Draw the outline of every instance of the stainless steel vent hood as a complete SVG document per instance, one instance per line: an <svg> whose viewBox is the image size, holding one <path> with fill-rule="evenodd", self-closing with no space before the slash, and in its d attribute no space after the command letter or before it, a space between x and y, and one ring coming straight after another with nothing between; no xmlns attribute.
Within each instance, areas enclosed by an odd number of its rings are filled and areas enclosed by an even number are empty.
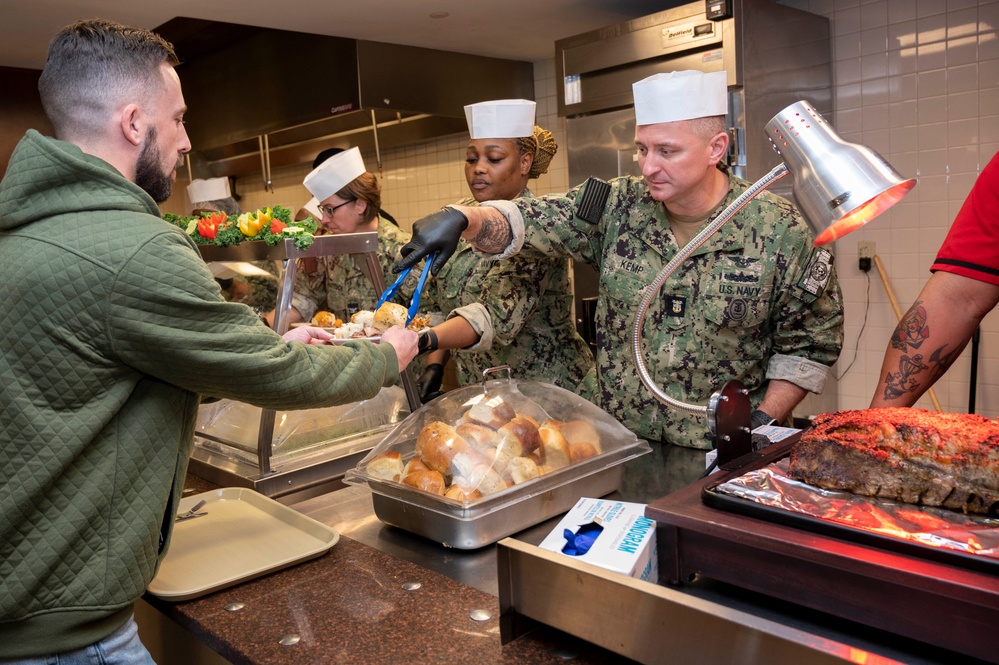
<svg viewBox="0 0 999 665"><path fill-rule="evenodd" d="M269 168L310 162L321 149L333 146L375 151L467 131L462 106L487 99L510 98L534 99L533 66L529 63L421 48L179 17L164 24L155 31L173 43L182 62L178 69L189 109L185 119L192 144L193 177L238 176L261 172L266 161Z"/></svg>

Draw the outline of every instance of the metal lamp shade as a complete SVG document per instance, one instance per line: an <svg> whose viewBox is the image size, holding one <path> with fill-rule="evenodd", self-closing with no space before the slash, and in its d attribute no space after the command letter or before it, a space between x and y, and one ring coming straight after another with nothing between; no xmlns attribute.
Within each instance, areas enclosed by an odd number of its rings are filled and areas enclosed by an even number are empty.
<svg viewBox="0 0 999 665"><path fill-rule="evenodd" d="M820 114L808 102L800 101L789 106L772 118L766 126L766 133L774 149L782 158L794 180L793 190L798 206L817 235L815 245L826 244L860 227L896 203L916 185L915 179L904 179L879 155L869 148L842 140Z"/></svg>

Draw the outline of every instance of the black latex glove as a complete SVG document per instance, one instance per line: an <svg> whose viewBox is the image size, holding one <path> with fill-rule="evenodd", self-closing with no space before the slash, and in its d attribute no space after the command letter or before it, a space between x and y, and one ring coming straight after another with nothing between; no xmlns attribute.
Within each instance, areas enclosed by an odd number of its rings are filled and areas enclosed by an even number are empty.
<svg viewBox="0 0 999 665"><path fill-rule="evenodd" d="M421 402L425 404L444 393L440 392L444 373L444 365L437 363L433 363L428 365L417 381L417 389L420 395Z"/></svg>
<svg viewBox="0 0 999 665"><path fill-rule="evenodd" d="M393 268L393 273L398 273L416 264L423 258L438 253L431 267L431 273L436 276L443 266L456 250L462 232L468 227L468 219L464 214L452 207L446 207L417 221L413 224L413 238L399 251L404 258Z"/></svg>

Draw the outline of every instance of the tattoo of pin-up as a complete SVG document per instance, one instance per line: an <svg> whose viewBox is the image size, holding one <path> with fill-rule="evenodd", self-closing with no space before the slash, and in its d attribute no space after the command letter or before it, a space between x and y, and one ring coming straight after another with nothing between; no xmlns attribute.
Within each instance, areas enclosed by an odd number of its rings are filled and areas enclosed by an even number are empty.
<svg viewBox="0 0 999 665"><path fill-rule="evenodd" d="M916 301L899 322L891 338L891 346L896 349L904 351L909 347L918 349L924 341L928 338L930 334L927 322L927 313L921 301Z"/></svg>
<svg viewBox="0 0 999 665"><path fill-rule="evenodd" d="M899 370L896 374L891 372L887 373L884 395L885 399L896 399L906 393L914 391L919 384L913 375L929 369L929 366L922 363L922 355L918 354L911 357L903 355L899 363Z"/></svg>

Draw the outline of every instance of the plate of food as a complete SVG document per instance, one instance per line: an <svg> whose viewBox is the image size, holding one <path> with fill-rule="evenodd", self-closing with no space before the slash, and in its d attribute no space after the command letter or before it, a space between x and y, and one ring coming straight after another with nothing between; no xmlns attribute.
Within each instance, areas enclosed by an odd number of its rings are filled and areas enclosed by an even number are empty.
<svg viewBox="0 0 999 665"><path fill-rule="evenodd" d="M406 327L417 332L421 332L429 328L429 315L416 315L407 327L408 310L403 306L393 303L384 303L376 311L364 310L353 313L348 322L327 311L318 311L310 322L292 324L296 326L309 326L322 328L333 336L329 343L340 344L354 340L364 340L374 342L380 341L383 332L394 326Z"/></svg>

